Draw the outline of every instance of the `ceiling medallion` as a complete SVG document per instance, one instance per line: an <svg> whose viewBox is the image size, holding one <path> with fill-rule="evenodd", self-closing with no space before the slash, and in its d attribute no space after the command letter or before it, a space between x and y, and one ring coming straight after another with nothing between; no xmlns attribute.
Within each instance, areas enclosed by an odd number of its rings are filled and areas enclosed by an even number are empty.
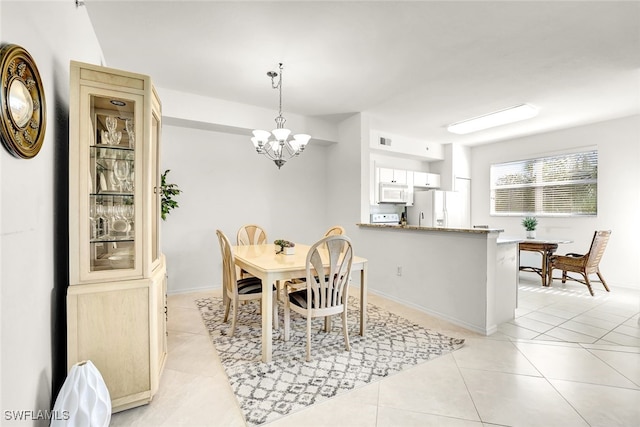
<svg viewBox="0 0 640 427"><path fill-rule="evenodd" d="M7 150L15 157L28 159L37 155L43 145L46 126L46 107L44 90L38 70L30 54L22 47L12 44L7 44L0 49L0 74L1 78L0 95L0 139Z"/></svg>

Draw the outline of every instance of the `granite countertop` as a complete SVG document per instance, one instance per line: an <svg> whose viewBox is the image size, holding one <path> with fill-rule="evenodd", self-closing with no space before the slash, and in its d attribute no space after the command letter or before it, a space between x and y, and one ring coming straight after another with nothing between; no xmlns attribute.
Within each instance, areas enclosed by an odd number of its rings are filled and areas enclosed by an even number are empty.
<svg viewBox="0 0 640 427"><path fill-rule="evenodd" d="M457 228L435 227L428 227L409 225L382 224L360 223L355 224L362 227L377 228L382 228L402 230L432 231L443 232L471 233L478 234L498 233L505 231L501 229L479 228Z"/></svg>
<svg viewBox="0 0 640 427"><path fill-rule="evenodd" d="M519 238L503 237L498 237L497 240L497 244L502 244L519 243L527 239L522 238Z"/></svg>

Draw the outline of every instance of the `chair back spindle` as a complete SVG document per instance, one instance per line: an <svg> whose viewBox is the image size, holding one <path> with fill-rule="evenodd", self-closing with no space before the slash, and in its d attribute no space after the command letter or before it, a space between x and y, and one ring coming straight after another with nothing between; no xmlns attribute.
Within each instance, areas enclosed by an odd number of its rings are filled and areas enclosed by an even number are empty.
<svg viewBox="0 0 640 427"><path fill-rule="evenodd" d="M265 230L261 227L255 224L249 224L243 226L238 230L237 237L237 245L252 245L263 244L267 243L267 235Z"/></svg>
<svg viewBox="0 0 640 427"><path fill-rule="evenodd" d="M353 250L349 239L345 236L336 235L327 237L322 239L312 246L307 257L307 301L312 309L323 309L340 306L347 303L348 285L353 256ZM323 258L329 261L328 271L326 271L323 262Z"/></svg>

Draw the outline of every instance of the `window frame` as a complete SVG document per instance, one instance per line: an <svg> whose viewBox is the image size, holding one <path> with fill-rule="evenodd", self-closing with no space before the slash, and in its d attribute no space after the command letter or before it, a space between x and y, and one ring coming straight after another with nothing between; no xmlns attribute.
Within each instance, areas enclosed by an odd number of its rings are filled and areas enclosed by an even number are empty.
<svg viewBox="0 0 640 427"><path fill-rule="evenodd" d="M598 211L598 176L599 154L596 146L577 148L569 151L555 152L543 154L532 157L490 164L489 174L490 198L490 217L512 217L525 216L548 217L597 217ZM545 198L544 191L557 187L562 187L566 188L571 185L584 187L583 191L594 191L593 212L581 211L583 212L569 211L561 212L545 211ZM553 160L573 158L586 155L589 161L595 162L595 167L590 169L591 175L580 179L566 180L544 181L543 165ZM496 206L496 191L501 189L506 190L518 188L528 189L533 188L535 193L533 197L534 209L526 211L497 211ZM528 164L532 165L530 170L537 170L532 174L536 181L531 182L500 185L496 183L500 179L508 175L495 169L500 168L506 169L511 165L519 166L524 170ZM569 191L562 196L571 196L570 202L580 200L580 193ZM520 203L520 207L524 208L526 203L524 196ZM567 169L565 173L571 173L571 169Z"/></svg>

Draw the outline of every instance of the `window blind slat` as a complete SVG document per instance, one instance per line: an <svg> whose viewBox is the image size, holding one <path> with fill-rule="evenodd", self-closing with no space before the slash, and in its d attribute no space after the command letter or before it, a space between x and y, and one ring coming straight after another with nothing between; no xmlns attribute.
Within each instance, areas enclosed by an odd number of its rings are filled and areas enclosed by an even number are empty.
<svg viewBox="0 0 640 427"><path fill-rule="evenodd" d="M491 174L492 215L597 215L597 169L598 159L597 150L585 152L569 154L491 165Z"/></svg>

